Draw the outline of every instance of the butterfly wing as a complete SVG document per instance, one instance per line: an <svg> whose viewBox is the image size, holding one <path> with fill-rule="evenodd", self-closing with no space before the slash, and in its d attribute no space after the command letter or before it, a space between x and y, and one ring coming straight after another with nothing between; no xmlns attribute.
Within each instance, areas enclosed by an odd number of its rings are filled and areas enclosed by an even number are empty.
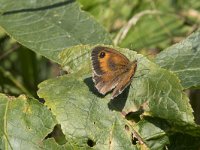
<svg viewBox="0 0 200 150"><path fill-rule="evenodd" d="M124 55L113 49L105 47L98 46L93 49L92 52L91 56L93 69L93 80L95 84L95 86L98 90L100 93L105 94L110 91L117 86L121 79L120 80L121 75L125 73L127 71L126 68L127 66L130 62Z"/></svg>
<svg viewBox="0 0 200 150"><path fill-rule="evenodd" d="M116 72L111 73L107 73L103 75L99 76L94 73L93 76L93 80L95 84L95 86L102 95L103 93L103 95L110 91L114 88L116 87L119 82L119 78L120 72L114 71Z"/></svg>
<svg viewBox="0 0 200 150"><path fill-rule="evenodd" d="M123 92L123 91L131 82L136 70L137 66L137 61L135 61L130 64L131 65L129 71L126 71L128 72L122 74L120 78L120 80L117 85L113 91L111 99L112 99L116 97Z"/></svg>

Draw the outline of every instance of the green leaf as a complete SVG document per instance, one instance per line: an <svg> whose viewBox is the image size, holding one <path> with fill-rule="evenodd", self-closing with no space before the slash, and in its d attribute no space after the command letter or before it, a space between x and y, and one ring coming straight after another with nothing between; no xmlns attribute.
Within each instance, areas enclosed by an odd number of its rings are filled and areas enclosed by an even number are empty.
<svg viewBox="0 0 200 150"><path fill-rule="evenodd" d="M146 130L155 129L151 132L144 134L141 133L146 146L150 144L149 148L154 146L150 143L153 135L159 135L162 137L166 135L162 130L157 128L155 125L148 123L133 124L124 119L124 116L120 112L112 111L108 108L108 99L96 96L93 92L89 91L89 88L93 88L87 86L87 78L85 82L80 79L77 79L73 74L70 76L64 76L54 79L45 81L41 84L39 86L40 89L38 93L40 97L43 97L46 101L46 105L51 109L62 128L67 140L71 143L75 143L81 147L88 148L88 140L95 145L91 145L96 149L129 149L137 149L137 147L141 147L145 145L139 144L133 145L131 141L131 133L134 131L140 133L140 129L143 133ZM130 132L126 131L125 125L130 127ZM169 141L165 138L163 138L164 145Z"/></svg>
<svg viewBox="0 0 200 150"><path fill-rule="evenodd" d="M68 143L61 145L60 145L56 143L55 142L53 139L49 139L45 140L42 144L39 145L40 149L45 150L85 150L85 148L81 147L79 147L75 144ZM89 147L88 150L90 150Z"/></svg>
<svg viewBox="0 0 200 150"><path fill-rule="evenodd" d="M60 61L62 66L64 70L70 73L74 73L80 71L82 69L84 69L83 74L89 73L91 71L90 58L92 46L90 45L76 45L78 46L73 46L75 47L68 48L62 51L61 52L59 55Z"/></svg>
<svg viewBox="0 0 200 150"><path fill-rule="evenodd" d="M156 63L162 67L170 70L177 74L181 81L182 86L186 89L192 87L199 87L200 85L200 76L199 78L200 70L200 31L197 31L181 42L170 47L165 50L157 55L156 59Z"/></svg>
<svg viewBox="0 0 200 150"><path fill-rule="evenodd" d="M139 136L143 138L145 143L152 149L150 150L154 150L163 149L168 143L169 145L169 139L166 132L169 128L169 126L163 121L158 119L152 118L147 118L149 119L144 119L138 122L135 126L135 130L139 135Z"/></svg>
<svg viewBox="0 0 200 150"><path fill-rule="evenodd" d="M42 143L44 139L53 129L56 123L55 117L53 117L53 116L49 110L36 100L31 98L28 98L22 95L17 98L12 97L8 97L2 94L0 94L0 149L18 149L22 150L29 149L38 149L40 144L42 144Z"/></svg>
<svg viewBox="0 0 200 150"><path fill-rule="evenodd" d="M162 69L158 66L151 62L141 55L136 55L136 52L127 49L117 48L117 50L121 52L127 56L131 60L138 59L138 65L136 73L131 85L127 92L129 91L129 95L126 95L127 99L119 96L119 99L122 98L123 100L118 100L119 102L126 100L126 104L123 109L128 112L132 111L136 111L139 107L145 103L148 103L149 108L151 113L158 117L165 119L171 119L171 121L176 120L176 121L180 120L192 123L193 119L192 110L188 99L182 91L182 88L177 77L172 73L166 70ZM61 52L60 56L62 63L63 67L66 68L72 72L77 72L77 78L85 79L91 77L91 64L90 57L91 49L95 46L87 46L89 45L84 46L80 45L72 48L69 48ZM118 107L116 102L114 107ZM175 111L178 115L173 115ZM90 84L94 84L91 81ZM118 104L121 105L121 103Z"/></svg>
<svg viewBox="0 0 200 150"><path fill-rule="evenodd" d="M64 68L68 68L73 73L53 79L45 81L39 85L38 95L45 99L45 103L52 111L56 117L65 135L67 140L82 147L86 147L90 146L96 149L109 149L110 146L114 149L139 149L143 148L156 149L163 147L168 143L168 139L161 127L155 128L157 127L155 122L141 122L137 123L126 121L124 114L128 114L137 111L142 106L144 111L143 115L161 118L167 121L172 132L182 132L190 134L194 136L200 136L200 128L194 123L191 106L188 99L182 91L182 88L177 77L172 73L161 68L135 52L127 49L115 48L132 60L138 59L138 66L132 84L123 93L113 100L110 100L110 93L105 96L99 94L95 88L91 76L91 69L90 54L93 46L84 45L80 45L75 47L64 50L60 55L61 61ZM131 133L136 133L140 136L139 141L136 145L132 144L131 139ZM125 127L127 124L131 131L127 133ZM153 145L153 140L159 143L158 145ZM145 144L140 144L143 140ZM89 140L92 146L88 144ZM151 129L153 131L146 132Z"/></svg>
<svg viewBox="0 0 200 150"><path fill-rule="evenodd" d="M59 63L57 55L62 49L73 46L79 44L94 44L101 43L110 44L111 41L107 32L88 14L80 10L79 5L75 1L71 0L63 1L57 0L53 1L47 0L42 2L40 1L31 1L21 0L14 2L11 0L1 0L0 3L1 10L0 21L0 26L12 37L18 42L23 45L32 50L42 55Z"/></svg>

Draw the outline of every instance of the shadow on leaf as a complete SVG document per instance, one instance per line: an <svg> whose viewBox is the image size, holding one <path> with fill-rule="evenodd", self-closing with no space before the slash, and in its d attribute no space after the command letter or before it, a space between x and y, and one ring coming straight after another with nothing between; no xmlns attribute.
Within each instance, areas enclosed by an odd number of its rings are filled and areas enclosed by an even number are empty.
<svg viewBox="0 0 200 150"><path fill-rule="evenodd" d="M123 109L125 105L128 95L130 87L130 84L123 92L108 103L108 108L111 110L120 111L120 113Z"/></svg>
<svg viewBox="0 0 200 150"><path fill-rule="evenodd" d="M84 82L88 87L91 92L98 97L102 98L104 97L106 97L98 92L98 91L95 87L94 83L92 79L92 77L90 77L85 79L84 78Z"/></svg>

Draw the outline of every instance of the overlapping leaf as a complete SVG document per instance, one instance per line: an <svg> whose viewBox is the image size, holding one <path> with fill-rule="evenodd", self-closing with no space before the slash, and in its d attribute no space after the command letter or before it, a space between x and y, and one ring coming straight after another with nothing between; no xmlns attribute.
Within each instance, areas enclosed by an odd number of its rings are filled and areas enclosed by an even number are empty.
<svg viewBox="0 0 200 150"><path fill-rule="evenodd" d="M145 146L140 143L136 146L132 145L130 135L135 132L141 136L141 141L144 141L146 148L154 149L153 146L157 147L162 147L168 143L168 140L165 136L165 131L160 130L160 128L154 130L158 141L164 138L164 142L156 146L151 143L152 136L152 132L140 133L144 124L140 122L137 124L129 124L122 114L120 112L126 113L135 112L142 106L146 115L157 117L167 120L170 125L181 131L181 129L187 127L184 132L199 136L200 135L199 128L194 122L191 107L187 98L182 91L182 88L177 77L172 73L159 67L142 56L138 55L134 52L127 49L116 49L125 54L130 60L138 59L138 67L131 85L120 95L115 100L110 100L110 96L109 94L105 96L99 94L95 88L91 76L91 64L90 57L91 49L95 46L82 45L64 50L60 55L61 61L64 68L73 73L69 75L64 76L54 79L48 80L40 84L38 95L46 100L46 105L50 108L57 118L67 139L71 140L72 144L75 140L79 144L86 147L89 145L87 144L88 140L94 141L93 146L97 149L103 146L105 150L113 146L113 149L127 149ZM132 130L131 129L129 134L125 133L128 132L123 128L128 124ZM148 124L146 130L151 128Z"/></svg>
<svg viewBox="0 0 200 150"><path fill-rule="evenodd" d="M164 138L162 143L155 146L163 147L168 141L166 137L165 132L152 124L143 122L142 125L134 124L128 122L120 112L112 111L108 108L108 98L102 98L94 89L92 84L91 86L90 78L83 79L77 79L76 75L73 74L68 76L64 76L54 79L43 82L39 87L40 89L38 93L40 97L42 97L46 100L46 104L52 111L61 125L63 131L65 135L67 140L71 143L75 143L81 147L89 148L88 143L90 141L95 149L117 149L121 150L136 149L144 147L152 148L151 142L156 138L151 136L159 135ZM141 135L142 141L145 143L141 144L138 143L134 145L132 143L132 135L133 131ZM140 131L148 131L149 128L154 128L153 132L140 133ZM125 126L128 126L129 130L127 131ZM159 137L157 140L160 141Z"/></svg>

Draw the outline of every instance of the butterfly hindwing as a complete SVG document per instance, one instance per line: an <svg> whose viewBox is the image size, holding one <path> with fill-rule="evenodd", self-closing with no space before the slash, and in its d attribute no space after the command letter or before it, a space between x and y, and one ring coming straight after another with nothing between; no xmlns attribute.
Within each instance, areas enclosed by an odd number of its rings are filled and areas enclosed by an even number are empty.
<svg viewBox="0 0 200 150"><path fill-rule="evenodd" d="M120 82L119 82L113 91L112 96L111 100L112 99L116 97L123 92L124 89L129 85L130 85L130 84L132 80L132 78L135 72L135 70L137 66L137 64L136 64L129 70L130 71L124 74L123 75L121 78Z"/></svg>

